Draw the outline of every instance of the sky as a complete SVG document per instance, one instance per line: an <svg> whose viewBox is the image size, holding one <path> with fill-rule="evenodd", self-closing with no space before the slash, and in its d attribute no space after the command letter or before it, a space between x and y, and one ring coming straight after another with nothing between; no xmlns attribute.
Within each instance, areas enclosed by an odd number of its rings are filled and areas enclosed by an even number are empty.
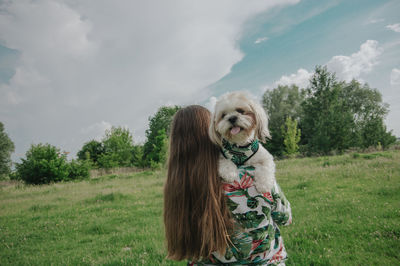
<svg viewBox="0 0 400 266"><path fill-rule="evenodd" d="M211 109L217 97L228 91L246 90L260 98L264 92L282 84L294 84L305 87L316 65L325 65L342 80L356 79L381 91L384 101L391 105L386 121L387 127L400 137L400 21L400 1L352 0L319 1L315 0L219 0L188 1L184 0L113 1L101 0L0 0L0 119L16 148L11 158L16 161L25 155L31 144L49 143L74 156L84 143L92 139L100 140L111 126L122 126L131 129L136 144L144 142L149 119L160 106L169 105L203 104Z"/></svg>

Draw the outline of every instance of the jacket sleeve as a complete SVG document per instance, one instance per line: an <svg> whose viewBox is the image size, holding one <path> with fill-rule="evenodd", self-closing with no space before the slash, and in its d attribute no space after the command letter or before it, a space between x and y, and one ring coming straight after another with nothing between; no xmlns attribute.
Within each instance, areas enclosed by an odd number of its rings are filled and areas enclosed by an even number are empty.
<svg viewBox="0 0 400 266"><path fill-rule="evenodd" d="M274 200L272 207L271 214L273 219L276 224L281 225L290 225L292 222L292 218L291 207L289 202L286 198L283 192L275 180L274 188L272 189L272 193L271 193Z"/></svg>

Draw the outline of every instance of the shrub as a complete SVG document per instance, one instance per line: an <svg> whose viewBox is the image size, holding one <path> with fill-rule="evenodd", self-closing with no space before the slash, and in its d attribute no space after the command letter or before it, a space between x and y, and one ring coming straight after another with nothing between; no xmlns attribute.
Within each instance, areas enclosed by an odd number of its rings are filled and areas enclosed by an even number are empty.
<svg viewBox="0 0 400 266"><path fill-rule="evenodd" d="M120 165L120 155L119 157L117 153L107 153L99 156L98 161L99 166L102 168L112 168L119 167Z"/></svg>
<svg viewBox="0 0 400 266"><path fill-rule="evenodd" d="M89 178L90 173L91 165L90 161L84 161L76 160L72 160L69 164L69 173L68 178L71 180L78 179L82 179Z"/></svg>
<svg viewBox="0 0 400 266"><path fill-rule="evenodd" d="M66 154L59 151L59 149L49 144L39 144L37 145L32 145L26 154L26 159L21 158L22 163L16 163L16 171L14 179L18 179L30 184L47 184L53 182L66 181L76 179L80 179L89 177L90 164L86 161L79 162L74 160L69 163L66 158Z"/></svg>
<svg viewBox="0 0 400 266"><path fill-rule="evenodd" d="M17 163L16 166L17 174L19 178L27 183L32 184L47 184L47 183L60 181L68 179L69 173L69 167L66 159L66 155L60 152L60 150L53 146L49 144L39 144L37 145L31 145L30 149L26 152L26 159L21 159L22 163Z"/></svg>
<svg viewBox="0 0 400 266"><path fill-rule="evenodd" d="M284 138L284 141L283 141L285 149L284 154L288 156L289 157L293 157L298 154L299 147L298 144L300 140L301 132L301 130L297 128L297 120L293 120L291 117L287 117L285 123L286 124L281 127L282 131L282 134Z"/></svg>

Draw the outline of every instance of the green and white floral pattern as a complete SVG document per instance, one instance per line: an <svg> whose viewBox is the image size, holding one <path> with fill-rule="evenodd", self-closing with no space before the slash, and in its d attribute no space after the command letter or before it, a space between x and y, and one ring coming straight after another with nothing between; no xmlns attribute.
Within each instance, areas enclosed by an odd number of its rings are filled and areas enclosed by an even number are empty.
<svg viewBox="0 0 400 266"><path fill-rule="evenodd" d="M263 193L259 193L254 186L254 166L238 166L239 172L238 179L231 183L224 183L223 187L227 200L228 206L236 223L234 231L231 235L231 245L227 248L225 256L214 252L210 259L188 264L191 265L276 265L284 261L287 257L283 242L278 225L289 225L292 221L290 204L285 197L276 181L271 192Z"/></svg>
<svg viewBox="0 0 400 266"><path fill-rule="evenodd" d="M222 147L221 151L224 157L232 161L235 165L239 166L242 165L248 160L258 151L259 147L259 141L260 140L256 139L249 144L245 146L239 146L235 144L233 144L224 139L222 141Z"/></svg>

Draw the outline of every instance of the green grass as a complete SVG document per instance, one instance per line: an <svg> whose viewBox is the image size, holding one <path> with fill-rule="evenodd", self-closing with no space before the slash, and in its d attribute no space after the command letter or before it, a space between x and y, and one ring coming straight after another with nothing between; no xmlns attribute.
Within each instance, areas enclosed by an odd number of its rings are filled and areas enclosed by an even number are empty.
<svg viewBox="0 0 400 266"><path fill-rule="evenodd" d="M174 263L165 259L164 240L162 222L162 188L165 176L159 172L144 172L120 177L113 175L87 181L39 186L30 186L18 185L2 187L0 191L0 265L122 265L170 265Z"/></svg>
<svg viewBox="0 0 400 266"><path fill-rule="evenodd" d="M296 159L278 162L277 178L292 205L294 224L282 229L282 233L290 258L287 265L400 265L400 151L395 151L367 154L349 154L341 156Z"/></svg>
<svg viewBox="0 0 400 266"><path fill-rule="evenodd" d="M165 259L164 236L162 222L162 189L165 178L165 172L152 172L148 171L124 176L112 175L86 181L37 186L28 186L17 184L0 186L0 265L185 265L184 262L177 263ZM277 179L292 205L293 224L281 229L289 256L288 265L400 265L400 151L389 151L369 154L356 153L339 156L296 159L277 161Z"/></svg>

